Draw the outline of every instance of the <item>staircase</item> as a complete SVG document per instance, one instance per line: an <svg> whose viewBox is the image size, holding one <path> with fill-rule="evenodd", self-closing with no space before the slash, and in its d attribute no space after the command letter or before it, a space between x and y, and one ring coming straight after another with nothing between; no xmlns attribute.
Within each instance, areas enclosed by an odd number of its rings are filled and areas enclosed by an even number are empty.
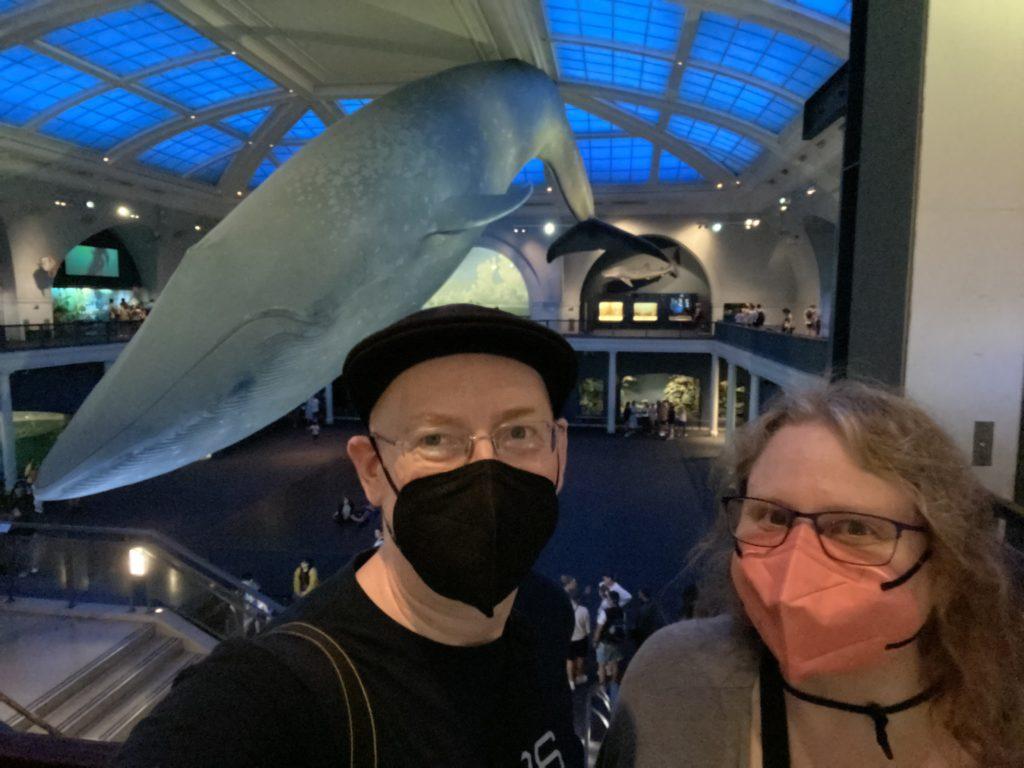
<svg viewBox="0 0 1024 768"><path fill-rule="evenodd" d="M176 674L203 656L187 651L180 637L162 633L160 625L146 622L89 663L33 701L22 703L34 714L68 737L102 741L123 741L137 723L147 715L169 690ZM38 733L44 731L16 713L7 719L7 724L16 731Z"/></svg>

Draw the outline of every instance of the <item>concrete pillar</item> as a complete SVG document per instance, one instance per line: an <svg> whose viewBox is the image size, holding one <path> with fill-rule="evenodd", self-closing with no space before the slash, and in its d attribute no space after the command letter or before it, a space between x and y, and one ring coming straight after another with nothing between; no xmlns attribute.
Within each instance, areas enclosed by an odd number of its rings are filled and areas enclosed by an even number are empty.
<svg viewBox="0 0 1024 768"><path fill-rule="evenodd" d="M333 383L324 388L325 410L325 425L334 425L334 413L333 390Z"/></svg>
<svg viewBox="0 0 1024 768"><path fill-rule="evenodd" d="M761 379L758 375L751 373L748 397L747 420L749 422L756 420L760 413L760 389Z"/></svg>
<svg viewBox="0 0 1024 768"><path fill-rule="evenodd" d="M618 414L617 391L617 352L611 350L609 354L608 371L606 387L607 423L606 427L608 434L615 434L617 412Z"/></svg>
<svg viewBox="0 0 1024 768"><path fill-rule="evenodd" d="M727 438L731 438L735 430L736 424L736 365L730 361L727 364L727 391L726 414L726 434Z"/></svg>
<svg viewBox="0 0 1024 768"><path fill-rule="evenodd" d="M709 392L706 400L709 410L709 421L710 435L715 436L719 435L718 422L720 373L719 374L720 364L718 356L711 354L711 367L709 381Z"/></svg>
<svg viewBox="0 0 1024 768"><path fill-rule="evenodd" d="M0 445L2 445L3 475L5 489L9 492L12 490L17 479L17 469L15 447L15 432L13 418L13 408L11 386L9 373L1 373L0 378Z"/></svg>

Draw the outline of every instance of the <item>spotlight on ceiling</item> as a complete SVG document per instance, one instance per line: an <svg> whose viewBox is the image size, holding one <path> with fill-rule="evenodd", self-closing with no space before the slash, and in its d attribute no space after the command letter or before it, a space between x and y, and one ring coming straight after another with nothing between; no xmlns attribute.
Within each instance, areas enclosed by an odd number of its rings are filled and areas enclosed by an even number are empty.
<svg viewBox="0 0 1024 768"><path fill-rule="evenodd" d="M723 189L724 185L724 183L720 181L715 184L715 188L718 189Z"/></svg>
<svg viewBox="0 0 1024 768"><path fill-rule="evenodd" d="M757 218L756 218L752 220L752 226L756 228L760 226L761 220Z"/></svg>
<svg viewBox="0 0 1024 768"><path fill-rule="evenodd" d="M198 232L202 231L202 226L198 224L197 224L195 225L194 226L194 230Z"/></svg>
<svg viewBox="0 0 1024 768"><path fill-rule="evenodd" d="M242 190L237 190L236 192L236 196L238 197L242 197L244 193L243 192Z"/></svg>
<svg viewBox="0 0 1024 768"><path fill-rule="evenodd" d="M784 212L788 210L788 205L780 205L780 212Z"/></svg>
<svg viewBox="0 0 1024 768"><path fill-rule="evenodd" d="M744 228L748 230L752 228L753 226L753 219L748 218L744 220Z"/></svg>
<svg viewBox="0 0 1024 768"><path fill-rule="evenodd" d="M789 202L787 198L785 197L780 197L779 200L779 204L781 205L785 205Z"/></svg>
<svg viewBox="0 0 1024 768"><path fill-rule="evenodd" d="M552 193L553 192L553 188L552 186L548 186L546 189L547 194L548 193Z"/></svg>
<svg viewBox="0 0 1024 768"><path fill-rule="evenodd" d="M721 222L714 222L711 226L711 230L716 233L720 232L724 226Z"/></svg>
<svg viewBox="0 0 1024 768"><path fill-rule="evenodd" d="M111 158L109 156L105 156L102 158L103 162L107 163L111 162Z"/></svg>
<svg viewBox="0 0 1024 768"><path fill-rule="evenodd" d="M554 222L549 221L544 224L543 230L545 235L550 236L554 234L556 230L556 226Z"/></svg>
<svg viewBox="0 0 1024 768"><path fill-rule="evenodd" d="M89 200L85 202L85 204L86 208L90 209L94 209L96 207L96 203L91 200Z"/></svg>
<svg viewBox="0 0 1024 768"><path fill-rule="evenodd" d="M129 218L132 216L132 212L127 206L121 205L116 208L116 214L120 217L125 218Z"/></svg>
<svg viewBox="0 0 1024 768"><path fill-rule="evenodd" d="M816 187L812 186L808 188L807 189L805 193L807 196L811 196L815 194L817 190L816 191Z"/></svg>

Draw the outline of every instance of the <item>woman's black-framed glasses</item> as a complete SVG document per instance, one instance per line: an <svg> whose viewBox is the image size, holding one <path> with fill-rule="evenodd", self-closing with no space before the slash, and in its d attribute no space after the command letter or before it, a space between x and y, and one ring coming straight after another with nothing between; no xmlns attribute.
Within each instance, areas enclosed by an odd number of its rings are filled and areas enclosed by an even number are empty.
<svg viewBox="0 0 1024 768"><path fill-rule="evenodd" d="M801 513L762 499L738 496L727 496L722 499L733 537L736 541L745 545L769 549L777 547L784 543L797 519L805 518L811 521L823 551L834 560L854 565L881 566L890 563L896 552L899 540L904 531L927 533L929 529L925 526L903 523L884 517L861 513L837 511Z"/></svg>

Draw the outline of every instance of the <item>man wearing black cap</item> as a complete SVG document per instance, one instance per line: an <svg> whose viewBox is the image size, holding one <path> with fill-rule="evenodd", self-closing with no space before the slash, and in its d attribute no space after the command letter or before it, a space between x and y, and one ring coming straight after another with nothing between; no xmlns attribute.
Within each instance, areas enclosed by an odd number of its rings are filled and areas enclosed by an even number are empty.
<svg viewBox="0 0 1024 768"><path fill-rule="evenodd" d="M575 354L562 337L532 322L502 312L466 305L452 305L416 313L361 341L347 357L342 376L369 434L352 437L347 447L369 501L382 509L383 546L357 557L254 643L229 642L183 677L153 715L138 726L119 756L120 766L348 765L353 766L511 766L575 768L583 764L581 745L574 733L563 664L572 620L532 622L528 613L560 611L564 596L556 585L540 585L529 570L554 530L566 459L566 423L557 417L576 377ZM528 584L517 602L517 587Z"/></svg>

